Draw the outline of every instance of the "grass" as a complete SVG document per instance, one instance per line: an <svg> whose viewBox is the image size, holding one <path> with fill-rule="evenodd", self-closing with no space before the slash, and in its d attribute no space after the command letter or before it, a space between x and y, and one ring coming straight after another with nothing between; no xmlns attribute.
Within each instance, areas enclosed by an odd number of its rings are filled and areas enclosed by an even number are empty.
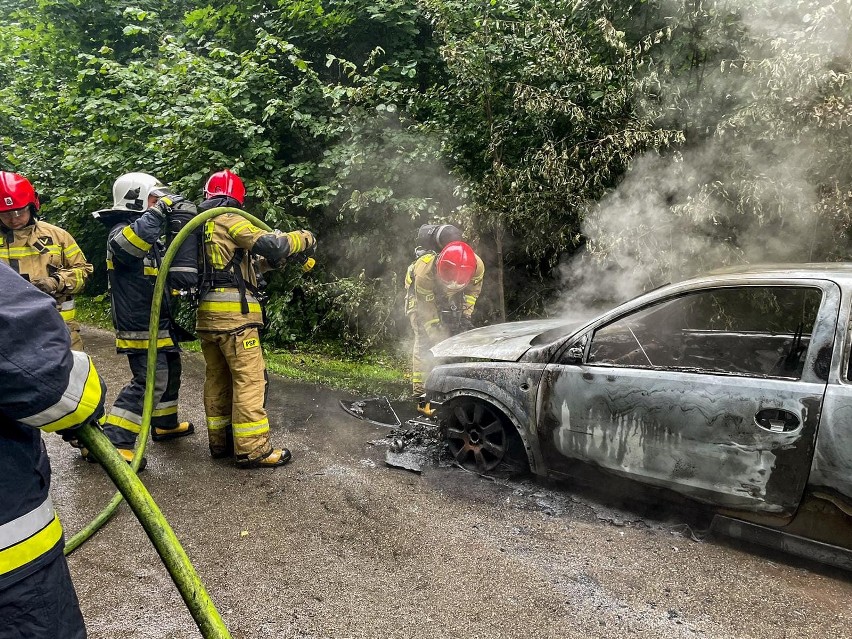
<svg viewBox="0 0 852 639"><path fill-rule="evenodd" d="M353 356L347 353L339 343L327 341L314 343L296 343L285 349L264 346L264 354L268 370L283 377L366 395L386 395L393 399L410 396L410 364L398 355L391 353L371 353L361 356ZM76 298L77 318L80 322L108 330L112 330L108 299L104 296ZM200 346L198 341L181 344L186 351L200 352Z"/></svg>

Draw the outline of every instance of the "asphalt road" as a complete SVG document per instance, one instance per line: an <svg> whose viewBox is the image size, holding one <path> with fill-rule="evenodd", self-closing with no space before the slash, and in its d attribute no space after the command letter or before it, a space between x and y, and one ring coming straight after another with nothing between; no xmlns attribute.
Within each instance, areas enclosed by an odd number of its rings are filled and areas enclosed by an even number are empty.
<svg viewBox="0 0 852 639"><path fill-rule="evenodd" d="M718 539L692 541L690 523L677 512L657 511L653 519L616 508L574 486L488 479L451 467L427 467L421 475L385 466L385 430L351 418L338 408L339 392L273 378L269 404L274 442L291 447L294 462L278 470L242 470L208 456L201 398L203 359L197 353L185 355L181 414L200 427L193 438L148 445L149 466L141 476L173 526L235 638L527 638L691 637L742 638L852 637L852 575ZM201 636L138 522L124 504L114 520L68 559L91 638L180 638ZM48 436L53 465L53 495L69 537L105 506L114 491L99 466L86 463L56 436ZM110 334L88 328L84 333L88 349L109 386L110 402L129 376L125 358L115 355Z"/></svg>

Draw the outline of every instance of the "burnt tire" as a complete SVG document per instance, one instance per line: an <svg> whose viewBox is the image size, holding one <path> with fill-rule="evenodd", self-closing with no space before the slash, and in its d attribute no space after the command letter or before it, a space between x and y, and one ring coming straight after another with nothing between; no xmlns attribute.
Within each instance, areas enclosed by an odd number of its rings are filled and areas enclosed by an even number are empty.
<svg viewBox="0 0 852 639"><path fill-rule="evenodd" d="M492 405L478 399L461 399L453 403L445 420L446 427L445 436L449 452L458 464L469 470L484 473L492 471L503 465L514 471L526 470L528 466L522 440L508 419Z"/></svg>

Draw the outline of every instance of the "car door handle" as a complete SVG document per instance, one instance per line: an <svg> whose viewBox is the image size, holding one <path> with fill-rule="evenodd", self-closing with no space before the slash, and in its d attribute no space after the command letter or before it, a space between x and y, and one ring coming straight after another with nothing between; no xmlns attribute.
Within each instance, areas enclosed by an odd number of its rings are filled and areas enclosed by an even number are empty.
<svg viewBox="0 0 852 639"><path fill-rule="evenodd" d="M775 433L786 432L794 430L798 428L800 424L800 419L793 413L788 410L768 408L760 411L755 415L755 424L760 428Z"/></svg>

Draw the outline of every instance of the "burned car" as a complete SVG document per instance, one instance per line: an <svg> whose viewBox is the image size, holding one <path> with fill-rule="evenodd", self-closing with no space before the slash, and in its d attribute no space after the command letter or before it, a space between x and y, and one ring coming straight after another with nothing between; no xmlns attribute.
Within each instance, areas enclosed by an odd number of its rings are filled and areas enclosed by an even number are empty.
<svg viewBox="0 0 852 639"><path fill-rule="evenodd" d="M716 530L852 569L852 264L804 264L729 269L653 290L589 321L574 323L557 320L515 322L472 330L439 343L433 350L438 364L427 380L427 396L445 429L449 450L462 465L486 472L518 455L539 475L582 478L590 474L609 473L711 506Z"/></svg>

